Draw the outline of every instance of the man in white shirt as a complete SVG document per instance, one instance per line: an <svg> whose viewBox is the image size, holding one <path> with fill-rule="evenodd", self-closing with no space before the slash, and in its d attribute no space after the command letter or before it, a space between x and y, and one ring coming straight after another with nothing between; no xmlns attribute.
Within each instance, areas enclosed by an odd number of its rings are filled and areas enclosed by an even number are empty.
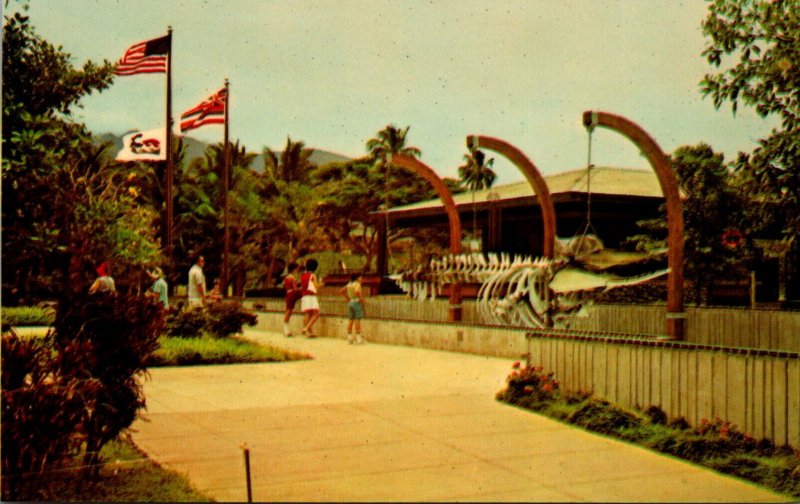
<svg viewBox="0 0 800 504"><path fill-rule="evenodd" d="M205 304L206 296L206 292L205 278L202 269L205 263L204 256L199 256L195 264L189 269L188 296L188 301L190 306L202 306Z"/></svg>

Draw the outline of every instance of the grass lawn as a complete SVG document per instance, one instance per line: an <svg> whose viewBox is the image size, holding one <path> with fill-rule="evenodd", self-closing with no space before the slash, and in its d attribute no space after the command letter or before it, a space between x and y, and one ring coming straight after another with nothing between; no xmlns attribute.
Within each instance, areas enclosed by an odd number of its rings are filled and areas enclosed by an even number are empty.
<svg viewBox="0 0 800 504"><path fill-rule="evenodd" d="M208 336L203 336L195 338L185 338L161 336L160 341L160 347L148 362L148 366L173 366L238 363L281 362L309 359L309 355L283 350L278 348L260 345L238 337L216 338Z"/></svg>
<svg viewBox="0 0 800 504"><path fill-rule="evenodd" d="M38 501L161 502L213 502L213 500L193 488L187 479L177 473L165 469L148 459L129 441L120 440L107 443L101 452L104 463L96 480L85 480L77 469L66 469L54 471L49 474L29 477L22 495L25 500Z"/></svg>

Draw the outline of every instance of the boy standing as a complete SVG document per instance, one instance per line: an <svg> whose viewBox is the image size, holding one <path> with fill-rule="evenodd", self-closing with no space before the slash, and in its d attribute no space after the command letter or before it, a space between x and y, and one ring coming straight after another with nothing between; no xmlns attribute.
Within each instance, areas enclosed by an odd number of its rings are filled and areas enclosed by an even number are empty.
<svg viewBox="0 0 800 504"><path fill-rule="evenodd" d="M362 275L358 274L353 274L349 283L344 286L339 292L344 298L348 300L348 313L347 340L349 344L353 344L353 328L355 327L356 338L354 343L362 345L365 341L361 334L361 320L364 315L363 305L365 301L361 287Z"/></svg>

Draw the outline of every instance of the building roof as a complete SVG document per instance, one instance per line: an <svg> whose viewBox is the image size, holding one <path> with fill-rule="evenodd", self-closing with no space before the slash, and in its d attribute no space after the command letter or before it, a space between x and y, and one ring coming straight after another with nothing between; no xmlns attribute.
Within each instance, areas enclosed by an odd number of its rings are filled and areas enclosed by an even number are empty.
<svg viewBox="0 0 800 504"><path fill-rule="evenodd" d="M590 176L585 168L544 176L552 196L569 193L586 193L610 195L664 198L656 173L652 170L606 167L593 167ZM507 200L534 196L535 192L527 180L498 186L475 192L475 203L480 204L488 201ZM439 197L432 199L390 209L388 213L430 209L443 206ZM472 191L452 195L456 206L472 205Z"/></svg>

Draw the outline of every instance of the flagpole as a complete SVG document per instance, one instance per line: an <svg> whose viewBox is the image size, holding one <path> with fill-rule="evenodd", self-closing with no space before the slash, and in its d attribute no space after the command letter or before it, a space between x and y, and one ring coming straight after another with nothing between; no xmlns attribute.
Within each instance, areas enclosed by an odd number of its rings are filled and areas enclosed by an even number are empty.
<svg viewBox="0 0 800 504"><path fill-rule="evenodd" d="M230 169L229 128L229 116L230 100L229 81L226 77L225 82L225 111L224 134L224 162L223 181L224 231L224 253L221 284L223 291L223 296L227 295L230 271L229 266L229 248L230 244L229 221L229 189Z"/></svg>
<svg viewBox="0 0 800 504"><path fill-rule="evenodd" d="M165 197L166 229L165 237L166 241L166 246L167 262L171 269L173 265L173 184L174 172L173 159L172 136L172 94L171 77L172 47L171 42L172 28L168 25L169 51L167 59L167 90L166 121L166 150Z"/></svg>

